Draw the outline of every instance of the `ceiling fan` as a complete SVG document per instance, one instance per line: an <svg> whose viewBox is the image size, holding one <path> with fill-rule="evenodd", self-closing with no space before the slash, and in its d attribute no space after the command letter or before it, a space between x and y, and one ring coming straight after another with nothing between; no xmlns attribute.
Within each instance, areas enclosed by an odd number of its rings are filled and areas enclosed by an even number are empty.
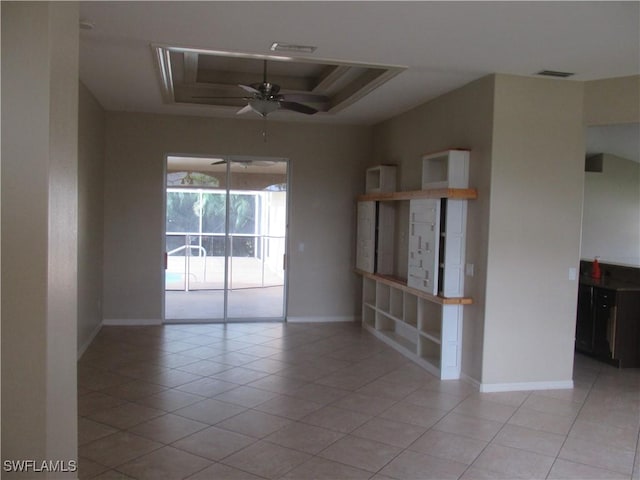
<svg viewBox="0 0 640 480"><path fill-rule="evenodd" d="M248 85L239 84L238 86L247 92L249 95L234 97L195 96L192 98L217 99L243 99L248 101L248 104L237 112L237 114L243 114L251 110L265 118L268 114L278 110L287 110L310 115L317 113L319 109L304 104L299 102L316 103L324 104L329 100L326 96L314 94L280 93L280 86L276 84L268 82L267 77L267 60L264 60L263 67L263 81L260 83L255 83Z"/></svg>

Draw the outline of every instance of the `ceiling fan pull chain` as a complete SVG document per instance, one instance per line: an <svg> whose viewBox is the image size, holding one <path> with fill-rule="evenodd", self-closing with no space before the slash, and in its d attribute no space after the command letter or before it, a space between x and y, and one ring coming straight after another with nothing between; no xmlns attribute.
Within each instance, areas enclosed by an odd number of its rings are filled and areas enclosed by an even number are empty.
<svg viewBox="0 0 640 480"><path fill-rule="evenodd" d="M267 117L265 114L263 117L263 130L262 134L264 143L267 143Z"/></svg>

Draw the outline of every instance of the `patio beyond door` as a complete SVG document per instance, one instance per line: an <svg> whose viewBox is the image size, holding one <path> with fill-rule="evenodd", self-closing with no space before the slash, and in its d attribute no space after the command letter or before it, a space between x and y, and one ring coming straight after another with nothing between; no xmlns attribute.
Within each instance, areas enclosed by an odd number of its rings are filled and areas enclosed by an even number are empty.
<svg viewBox="0 0 640 480"><path fill-rule="evenodd" d="M168 156L167 161L166 215L165 320L169 322L212 322L262 320L284 320L286 303L285 257L286 253L288 162L284 159L235 157L211 158Z"/></svg>

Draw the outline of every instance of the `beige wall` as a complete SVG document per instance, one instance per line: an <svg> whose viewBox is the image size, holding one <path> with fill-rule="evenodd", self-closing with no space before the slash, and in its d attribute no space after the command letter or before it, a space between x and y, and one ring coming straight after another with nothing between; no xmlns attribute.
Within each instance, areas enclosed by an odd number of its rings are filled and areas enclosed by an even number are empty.
<svg viewBox="0 0 640 480"><path fill-rule="evenodd" d="M289 286L289 317L305 317L309 319L351 319L359 314L358 279L352 271L354 263L354 198L363 188L363 169L371 148L371 131L365 127L335 126L268 121L268 143L262 139L262 121L119 113L108 113L106 135L104 269L104 317L106 321L128 323L159 322L162 317L164 163L166 154L229 155L251 155L289 158L291 167L291 188Z"/></svg>
<svg viewBox="0 0 640 480"><path fill-rule="evenodd" d="M78 71L78 8L75 3L14 3L2 2L2 347L2 459L45 459L69 461L77 458L76 359L76 331L77 215L76 206ZM72 472L63 478L76 478Z"/></svg>
<svg viewBox="0 0 640 480"><path fill-rule="evenodd" d="M585 82L584 107L584 120L586 125L601 125L640 122L640 75Z"/></svg>
<svg viewBox="0 0 640 480"><path fill-rule="evenodd" d="M105 124L105 112L92 94L84 85L80 83L79 96L78 163L78 345L78 353L82 354L102 325L102 298L103 236L104 232L103 223Z"/></svg>
<svg viewBox="0 0 640 480"><path fill-rule="evenodd" d="M569 279L569 268L578 268L582 198L582 175L584 148L582 107L583 88L581 83L500 75L494 75L476 81L375 127L375 158L371 163L394 163L400 166L400 189L419 189L420 157L423 153L454 147L470 148L470 185L478 189L478 200L469 201L466 262L474 265L474 277L465 276L465 294L473 298L475 304L465 308L463 336L463 375L481 383L485 389L511 389L566 385L571 382L577 282ZM399 275L406 269L401 262L397 267ZM400 245L397 252L402 256L405 245ZM547 360L540 362L542 349Z"/></svg>
<svg viewBox="0 0 640 480"><path fill-rule="evenodd" d="M369 165L384 163L397 164L399 169L399 190L421 189L421 158L423 154L453 148L467 148L471 150L470 169L470 185L478 189L478 199L468 203L466 262L474 264L475 276L465 278L465 294L474 299L474 304L464 309L462 368L464 374L477 380L481 377L485 286L489 210L494 88L494 76L488 76L376 126L374 133L374 156ZM406 277L407 263L407 234L400 233L396 238L398 263L396 267L396 274ZM408 220L408 212L404 205L397 210L398 231L405 232Z"/></svg>
<svg viewBox="0 0 640 480"><path fill-rule="evenodd" d="M603 154L603 172L585 172L584 207L581 252L581 258L590 261L598 255L601 262L636 266L640 266L640 163L608 154Z"/></svg>
<svg viewBox="0 0 640 480"><path fill-rule="evenodd" d="M482 383L492 385L515 383L550 383L559 385L572 379L577 283L576 279L569 280L569 269L579 267L579 256L585 143L582 123L583 85L578 82L498 75L496 81L492 159L486 311Z"/></svg>

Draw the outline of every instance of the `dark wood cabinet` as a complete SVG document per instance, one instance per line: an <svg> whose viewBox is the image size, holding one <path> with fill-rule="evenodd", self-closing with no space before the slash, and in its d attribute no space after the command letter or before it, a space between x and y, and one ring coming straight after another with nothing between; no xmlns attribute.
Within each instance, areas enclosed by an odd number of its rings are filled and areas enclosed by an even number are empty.
<svg viewBox="0 0 640 480"><path fill-rule="evenodd" d="M640 291L599 287L599 286L581 283L579 287L575 347L577 351L588 354L613 365L623 368L630 367L640 367Z"/></svg>
<svg viewBox="0 0 640 480"><path fill-rule="evenodd" d="M614 360L615 342L616 316L615 305L616 295L615 291L594 287L593 290L593 301L592 305L594 329L594 352L596 356L607 361Z"/></svg>
<svg viewBox="0 0 640 480"><path fill-rule="evenodd" d="M578 292L578 306L576 326L576 330L575 347L577 351L588 354L594 354L594 327L595 325L592 307L593 299L593 287L591 286L580 284Z"/></svg>

